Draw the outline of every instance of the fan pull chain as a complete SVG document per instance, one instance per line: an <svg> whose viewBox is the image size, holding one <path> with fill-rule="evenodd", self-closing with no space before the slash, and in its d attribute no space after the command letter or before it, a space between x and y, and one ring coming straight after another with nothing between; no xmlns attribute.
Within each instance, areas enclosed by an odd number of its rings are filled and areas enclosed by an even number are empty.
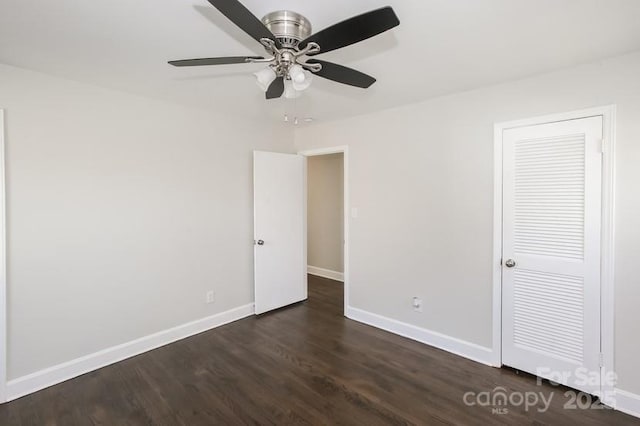
<svg viewBox="0 0 640 426"><path fill-rule="evenodd" d="M297 115L297 99L294 99L294 100L293 110L292 121L294 125L298 125L300 121ZM286 107L285 106L284 121L285 123L289 123L291 120L289 115L286 111Z"/></svg>

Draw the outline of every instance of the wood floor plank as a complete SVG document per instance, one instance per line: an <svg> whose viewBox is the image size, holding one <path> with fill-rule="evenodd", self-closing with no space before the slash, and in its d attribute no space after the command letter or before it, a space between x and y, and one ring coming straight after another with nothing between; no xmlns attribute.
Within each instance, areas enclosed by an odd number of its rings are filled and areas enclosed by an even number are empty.
<svg viewBox="0 0 640 426"><path fill-rule="evenodd" d="M507 369L495 369L348 319L343 316L342 284L328 279L309 276L309 299L305 302L257 317L248 318L154 350L0 406L0 425L189 425L388 425L392 424L445 425L611 425L640 425L640 420L609 409L565 409L567 388L539 385L534 377ZM508 406L508 414L493 414L492 407L467 406L463 399L466 392L489 392L499 387L510 393L540 392L547 397L554 394L548 411L541 412L535 407Z"/></svg>

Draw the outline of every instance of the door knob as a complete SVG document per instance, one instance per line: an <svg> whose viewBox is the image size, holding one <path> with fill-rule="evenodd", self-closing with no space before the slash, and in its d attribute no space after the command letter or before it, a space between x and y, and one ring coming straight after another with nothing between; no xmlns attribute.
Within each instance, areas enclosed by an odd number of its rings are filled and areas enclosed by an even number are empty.
<svg viewBox="0 0 640 426"><path fill-rule="evenodd" d="M515 260L511 259L509 259L505 262L505 266L509 268L512 268L516 266L516 264Z"/></svg>
<svg viewBox="0 0 640 426"><path fill-rule="evenodd" d="M264 245L264 241L262 240L258 240L257 243L257 245L261 246Z"/></svg>

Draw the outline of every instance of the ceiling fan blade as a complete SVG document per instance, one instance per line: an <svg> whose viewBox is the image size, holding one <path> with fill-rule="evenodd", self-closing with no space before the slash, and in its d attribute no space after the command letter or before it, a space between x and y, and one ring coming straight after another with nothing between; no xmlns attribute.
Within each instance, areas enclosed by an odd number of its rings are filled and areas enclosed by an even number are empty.
<svg viewBox="0 0 640 426"><path fill-rule="evenodd" d="M271 84L268 89L266 93L266 99L274 99L279 98L283 95L285 88L284 81L284 77L277 77Z"/></svg>
<svg viewBox="0 0 640 426"><path fill-rule="evenodd" d="M314 59L309 59L306 63L313 64L322 64L322 69L318 72L314 72L315 75L337 82L344 84L361 88L368 88L376 82L376 79L368 75L353 69L333 63Z"/></svg>
<svg viewBox="0 0 640 426"><path fill-rule="evenodd" d="M310 42L314 42L318 44L321 50L318 54L324 53L348 46L359 42L377 35L397 26L401 23L392 8L388 6L383 8L371 11L351 18L329 27L311 36L299 43L299 48L302 49Z"/></svg>
<svg viewBox="0 0 640 426"><path fill-rule="evenodd" d="M278 48L281 48L281 44L266 26L242 4L237 0L208 0L211 4L237 26L259 42L263 38L267 38L273 40Z"/></svg>
<svg viewBox="0 0 640 426"><path fill-rule="evenodd" d="M206 58L179 60L169 61L168 63L176 67L195 66L223 65L228 64L235 64L248 63L252 59L265 59L262 57L255 56L249 57L228 57Z"/></svg>

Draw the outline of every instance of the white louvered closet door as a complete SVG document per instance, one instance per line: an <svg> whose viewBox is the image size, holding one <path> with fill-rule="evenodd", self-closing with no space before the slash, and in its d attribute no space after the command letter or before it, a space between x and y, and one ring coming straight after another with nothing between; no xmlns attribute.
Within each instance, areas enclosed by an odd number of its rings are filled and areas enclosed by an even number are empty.
<svg viewBox="0 0 640 426"><path fill-rule="evenodd" d="M592 394L599 393L600 383L583 379L588 374L598 377L600 370L600 347L601 173L602 116L505 130L503 134L503 310L502 331L504 364Z"/></svg>

